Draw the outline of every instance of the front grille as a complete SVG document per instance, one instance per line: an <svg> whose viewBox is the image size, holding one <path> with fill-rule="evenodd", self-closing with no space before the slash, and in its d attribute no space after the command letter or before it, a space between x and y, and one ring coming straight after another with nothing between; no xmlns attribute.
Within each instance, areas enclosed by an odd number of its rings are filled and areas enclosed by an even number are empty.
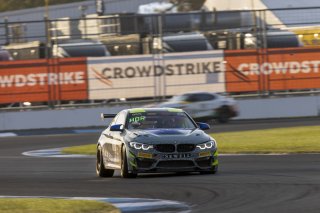
<svg viewBox="0 0 320 213"><path fill-rule="evenodd" d="M199 158L201 159L197 159L196 162L200 167L210 167L211 165L211 161L212 163L211 158Z"/></svg>
<svg viewBox="0 0 320 213"><path fill-rule="evenodd" d="M195 164L191 161L185 160L177 161L179 160L174 160L170 161L160 161L157 166L157 167L166 168L171 168L188 167L193 167L194 165Z"/></svg>
<svg viewBox="0 0 320 213"><path fill-rule="evenodd" d="M152 166L154 162L154 160L150 159L136 159L137 165L139 168L148 168Z"/></svg>
<svg viewBox="0 0 320 213"><path fill-rule="evenodd" d="M177 151L180 152L190 152L194 150L195 149L195 145L193 144L179 144L177 147Z"/></svg>
<svg viewBox="0 0 320 213"><path fill-rule="evenodd" d="M155 146L155 149L159 152L174 152L175 150L175 145L171 144L159 144Z"/></svg>

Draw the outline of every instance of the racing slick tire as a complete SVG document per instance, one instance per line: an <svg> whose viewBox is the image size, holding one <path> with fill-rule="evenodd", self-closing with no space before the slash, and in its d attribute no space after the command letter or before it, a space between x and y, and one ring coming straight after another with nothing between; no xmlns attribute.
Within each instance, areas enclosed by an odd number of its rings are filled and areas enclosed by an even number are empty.
<svg viewBox="0 0 320 213"><path fill-rule="evenodd" d="M121 176L124 178L135 178L137 177L137 173L131 172L133 173L129 173L128 166L128 162L127 157L126 150L125 146L123 146L122 150L122 154L121 171Z"/></svg>
<svg viewBox="0 0 320 213"><path fill-rule="evenodd" d="M218 171L218 165L214 166L212 166L210 171L201 171L200 174L216 174Z"/></svg>
<svg viewBox="0 0 320 213"><path fill-rule="evenodd" d="M225 123L229 122L230 118L230 110L228 106L224 106L219 109L218 121L221 123Z"/></svg>
<svg viewBox="0 0 320 213"><path fill-rule="evenodd" d="M101 146L99 145L97 149L96 164L96 172L99 177L112 177L114 173L114 170L110 169L106 169L104 165L103 159L102 150Z"/></svg>

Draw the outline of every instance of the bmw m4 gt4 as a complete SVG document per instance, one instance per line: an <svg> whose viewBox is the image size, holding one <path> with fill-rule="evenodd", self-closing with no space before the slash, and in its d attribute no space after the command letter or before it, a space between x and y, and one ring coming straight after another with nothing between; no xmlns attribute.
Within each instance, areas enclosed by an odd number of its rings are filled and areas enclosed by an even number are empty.
<svg viewBox="0 0 320 213"><path fill-rule="evenodd" d="M112 177L115 170L120 170L123 178L134 178L139 173L181 172L197 172L211 174L217 173L218 167L218 158L217 145L215 140L203 131L210 128L209 124L201 123L196 123L187 113L180 109L168 108L136 108L121 111L117 115L107 114L101 114L105 118L109 118L114 117L112 121L107 128L102 133L97 143L96 168L97 175L101 177Z"/></svg>

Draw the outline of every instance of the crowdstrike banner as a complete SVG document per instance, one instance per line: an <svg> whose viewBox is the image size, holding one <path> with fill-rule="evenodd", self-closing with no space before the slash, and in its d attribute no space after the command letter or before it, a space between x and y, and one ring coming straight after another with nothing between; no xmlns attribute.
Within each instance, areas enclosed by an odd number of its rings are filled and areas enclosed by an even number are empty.
<svg viewBox="0 0 320 213"><path fill-rule="evenodd" d="M3 66L0 71L0 103L11 103L28 101L29 102L40 102L56 100L87 100L88 98L87 69L86 58L69 58L67 59L59 59L59 63L53 59L48 61L42 59L25 61L3 62L7 66Z"/></svg>
<svg viewBox="0 0 320 213"><path fill-rule="evenodd" d="M165 76L182 75L191 75L211 73L221 73L224 69L224 64L220 62L215 61L213 62L191 63L179 64L169 64L161 66L162 65L150 65L146 66L142 64L143 65L121 67L117 66L111 68L108 66L102 69L101 74L110 79L129 78L149 77L167 75Z"/></svg>
<svg viewBox="0 0 320 213"><path fill-rule="evenodd" d="M266 75L277 74L294 74L305 73L305 74L313 72L314 73L319 73L319 68L320 62L319 60L316 60L312 61L301 61L303 62L296 61L284 62L280 62L262 63L261 65L257 63L243 63L238 66L238 70L242 72L243 74L248 75L258 75L262 74Z"/></svg>
<svg viewBox="0 0 320 213"><path fill-rule="evenodd" d="M313 89L320 89L320 59L320 52L313 49L303 48L294 48L280 49L272 49L264 55L262 55L255 51L249 50L245 50L241 51L237 50L229 50L225 51L226 69L226 88L227 92L240 92L275 91L290 90Z"/></svg>
<svg viewBox="0 0 320 213"><path fill-rule="evenodd" d="M81 84L85 83L84 75L84 71L79 71L77 72L68 72L56 74L57 73L44 73L30 74L24 75L20 74L14 75L8 75L0 76L0 86L1 88L10 87L22 87L26 86L31 87L35 86L54 85L62 85L77 84Z"/></svg>
<svg viewBox="0 0 320 213"><path fill-rule="evenodd" d="M171 53L167 54L160 60L150 55L112 57L96 58L88 58L89 94L90 99L131 98L140 97L151 97L159 95L174 95L196 90L214 92L225 92L225 64L223 55L223 51L217 50L215 51L179 53ZM156 92L161 90L161 94Z"/></svg>

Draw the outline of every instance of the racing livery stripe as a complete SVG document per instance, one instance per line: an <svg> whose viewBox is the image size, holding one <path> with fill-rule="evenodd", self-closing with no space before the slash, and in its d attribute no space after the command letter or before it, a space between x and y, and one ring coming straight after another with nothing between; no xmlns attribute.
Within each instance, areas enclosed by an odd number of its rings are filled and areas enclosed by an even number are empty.
<svg viewBox="0 0 320 213"><path fill-rule="evenodd" d="M130 150L129 153L130 157L135 158L135 156Z"/></svg>
<svg viewBox="0 0 320 213"><path fill-rule="evenodd" d="M214 166L218 165L218 160L215 160L212 164L212 166Z"/></svg>
<svg viewBox="0 0 320 213"><path fill-rule="evenodd" d="M129 112L132 113L139 113L146 112L145 109L141 108L133 108L135 109L130 109Z"/></svg>
<svg viewBox="0 0 320 213"><path fill-rule="evenodd" d="M137 166L134 161L130 161L130 165L136 168L137 168Z"/></svg>

